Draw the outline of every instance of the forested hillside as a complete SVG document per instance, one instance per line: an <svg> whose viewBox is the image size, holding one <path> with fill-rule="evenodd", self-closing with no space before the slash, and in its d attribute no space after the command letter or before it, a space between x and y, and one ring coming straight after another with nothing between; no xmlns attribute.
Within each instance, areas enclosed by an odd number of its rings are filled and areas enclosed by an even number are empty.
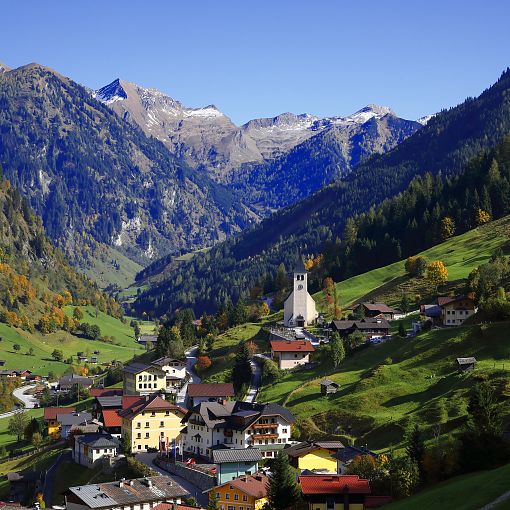
<svg viewBox="0 0 510 510"><path fill-rule="evenodd" d="M418 208L425 217L410 217L398 212L405 202L396 201L368 214L368 222L379 217L377 244L370 247L364 237L362 224L361 233L354 236L355 251L377 253L377 265L383 265L415 250L416 244L406 245L411 237L418 237L418 244L424 242L424 247L439 241L436 227L425 235L401 237L402 222L410 221L409 229L428 228L441 222L445 213L451 215L457 229L464 230L478 221L473 214L479 209L495 217L508 212L504 191L509 179L507 141L494 153L488 154L510 131L510 71L506 70L496 84L474 99L468 99L460 105L433 117L428 124L387 154L373 157L362 163L344 180L329 186L302 202L278 213L241 235L218 245L206 253L197 254L190 260L169 271L166 278L142 295L135 305L139 311L155 309L158 314L170 312L183 305L194 306L197 312L217 306L229 296L235 301L252 286L273 277L281 262L290 270L301 254L317 254L333 246L331 271L335 268L337 278L365 271L366 259L354 264L354 255L348 260L342 260L341 253L348 253L349 243L353 241L344 232L348 218L367 212L374 206L406 189L413 179L428 172L432 176L415 181L410 188L411 197L416 190L416 199L422 194ZM465 197L466 189L472 186L468 176L461 180L455 179L469 167L482 181L494 158L500 161L500 176L484 182L488 193L499 188L503 193L494 196L495 204L490 203L482 189L478 189L478 202L475 194ZM433 183L436 175L441 175L445 191L444 202L434 208L431 194L440 181ZM388 207L398 219L389 227ZM453 197L458 201L460 213L454 211Z"/></svg>
<svg viewBox="0 0 510 510"><path fill-rule="evenodd" d="M93 257L96 243L111 245L132 259L145 263L158 256L204 246L219 240L247 225L253 217L232 195L227 189L204 176L191 171L160 142L144 135L140 129L124 121L106 106L92 97L85 88L49 69L35 63L0 74L0 162L13 185L25 195L43 220L48 235L78 263L86 264L89 257Z"/></svg>

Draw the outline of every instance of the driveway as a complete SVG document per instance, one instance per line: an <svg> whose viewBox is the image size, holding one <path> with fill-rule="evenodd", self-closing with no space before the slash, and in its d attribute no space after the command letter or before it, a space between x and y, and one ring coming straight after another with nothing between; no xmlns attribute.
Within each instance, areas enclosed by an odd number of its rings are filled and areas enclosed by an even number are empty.
<svg viewBox="0 0 510 510"><path fill-rule="evenodd" d="M256 402L257 395L261 385L262 370L261 365L261 359L255 356L250 362L252 369L252 374L251 385L249 390L244 400L245 402L252 403Z"/></svg>
<svg viewBox="0 0 510 510"><path fill-rule="evenodd" d="M196 364L197 360L198 347L195 346L185 353L186 357L186 362L187 366L186 369L191 378L190 381L193 383L200 383L201 379L196 374L193 369L194 365ZM176 404L185 407L186 405L186 398L188 382L179 390L176 396Z"/></svg>
<svg viewBox="0 0 510 510"><path fill-rule="evenodd" d="M44 502L46 503L46 508L50 508L53 502L54 486L55 478L55 474L60 464L64 461L72 461L72 454L70 450L64 450L59 456L55 462L47 471L45 477L45 481L43 493Z"/></svg>
<svg viewBox="0 0 510 510"><path fill-rule="evenodd" d="M140 453L136 455L136 459L163 475L167 476L183 487L186 490L190 493L190 495L195 497L200 505L204 508L207 508L208 502L208 498L206 494L203 494L202 490L187 480L177 475L172 474L153 464L153 460L157 455L157 453Z"/></svg>

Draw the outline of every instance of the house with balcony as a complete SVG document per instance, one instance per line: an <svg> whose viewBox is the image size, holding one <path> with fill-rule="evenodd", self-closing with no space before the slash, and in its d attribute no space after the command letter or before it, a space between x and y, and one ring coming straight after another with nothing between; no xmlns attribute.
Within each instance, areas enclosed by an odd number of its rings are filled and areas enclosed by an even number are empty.
<svg viewBox="0 0 510 510"><path fill-rule="evenodd" d="M160 390L165 389L166 385L166 373L160 367L147 363L133 362L123 368L123 395L137 395L142 396L149 395Z"/></svg>
<svg viewBox="0 0 510 510"><path fill-rule="evenodd" d="M187 389L187 402L189 408L193 408L202 402L222 402L234 397L235 393L234 388L232 383L189 383Z"/></svg>
<svg viewBox="0 0 510 510"><path fill-rule="evenodd" d="M163 395L154 394L136 398L132 396L123 398L123 409L117 412L122 421L121 431L122 437L130 446L132 452L141 452L153 448L160 449L162 445L174 442L179 435L181 427L181 421L188 412L179 406L172 404L165 399Z"/></svg>
<svg viewBox="0 0 510 510"><path fill-rule="evenodd" d="M367 341L373 338L381 338L389 335L390 327L389 322L384 318L380 317L370 318L367 317L359 320L333 320L330 325L331 330L340 333L341 336L345 338L356 331L360 331L365 337Z"/></svg>
<svg viewBox="0 0 510 510"><path fill-rule="evenodd" d="M283 449L290 439L292 424L295 420L291 412L277 404L262 404L233 401L223 402L202 402L187 413L182 422L185 426L181 433L181 440L183 451L193 453L211 459L213 449L223 445L227 447L240 448L256 447L260 450L263 458L273 458L279 450Z"/></svg>
<svg viewBox="0 0 510 510"><path fill-rule="evenodd" d="M186 360L175 359L168 357L164 357L156 360L151 363L152 366L158 367L166 373L166 381L165 392L174 392L178 391L189 377L187 370Z"/></svg>

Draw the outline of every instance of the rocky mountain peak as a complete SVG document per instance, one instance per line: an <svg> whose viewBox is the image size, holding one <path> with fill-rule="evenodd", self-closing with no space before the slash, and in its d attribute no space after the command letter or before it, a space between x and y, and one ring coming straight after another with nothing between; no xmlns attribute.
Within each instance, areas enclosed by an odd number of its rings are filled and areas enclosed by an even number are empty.
<svg viewBox="0 0 510 510"><path fill-rule="evenodd" d="M1 62L0 63L0 73L2 73L7 72L11 70L11 68Z"/></svg>
<svg viewBox="0 0 510 510"><path fill-rule="evenodd" d="M110 104L117 101L127 99L127 94L119 78L117 78L112 82L96 91L93 95L100 101L106 104Z"/></svg>

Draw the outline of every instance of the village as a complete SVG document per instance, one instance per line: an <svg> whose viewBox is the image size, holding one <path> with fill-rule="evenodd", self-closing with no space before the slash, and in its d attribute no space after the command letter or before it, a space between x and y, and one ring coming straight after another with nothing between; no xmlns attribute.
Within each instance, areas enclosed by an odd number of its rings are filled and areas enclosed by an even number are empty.
<svg viewBox="0 0 510 510"><path fill-rule="evenodd" d="M63 376L51 385L51 393L64 396L71 391L86 391L90 402L85 408L81 405L52 406L44 408L45 433L54 444L70 448L69 458L75 464L113 476L113 480L68 487L63 495L65 508L72 510L132 508L181 509L192 507L220 510L260 510L279 489L270 481L294 472L301 501L311 510L327 510L340 507L353 509L374 508L391 502L393 496L372 486L369 480L352 473L352 466L367 460L383 463L385 458L363 445L350 444L335 437L301 440L294 438L295 415L282 404L257 402L260 379L260 364L266 359L275 363L281 371L306 370L317 365L312 359L314 351L337 335L344 340L354 334L361 335L362 341L373 349L392 339L390 322L404 318L406 314L381 302L360 302L344 317L325 324L307 287L308 272L301 261L292 273L293 288L284 304L283 321L270 327L266 352L258 354L250 360L251 371L250 386L243 399L238 398L233 384L225 382L202 382L194 369L197 360L195 347L186 353L186 358L163 357L146 361L135 360L123 366L121 386L104 387L104 380L73 374ZM448 328L459 326L477 311L473 299L467 296L439 297L436 304L421 306L420 317L402 336L411 337L423 328ZM49 472L43 477L34 472L22 473L7 473L12 505L29 505L35 499L40 508L52 502L54 483ZM3 368L0 377L20 379L24 385L45 380L28 370ZM459 372L474 370L477 360L467 352L464 357L452 359ZM320 382L320 395L334 395L340 388L338 383L324 377ZM130 459L136 459L137 469L130 472L144 476L116 479L123 472ZM158 341L157 335L140 335L138 341L153 347ZM321 324L321 336L308 332L309 326Z"/></svg>

